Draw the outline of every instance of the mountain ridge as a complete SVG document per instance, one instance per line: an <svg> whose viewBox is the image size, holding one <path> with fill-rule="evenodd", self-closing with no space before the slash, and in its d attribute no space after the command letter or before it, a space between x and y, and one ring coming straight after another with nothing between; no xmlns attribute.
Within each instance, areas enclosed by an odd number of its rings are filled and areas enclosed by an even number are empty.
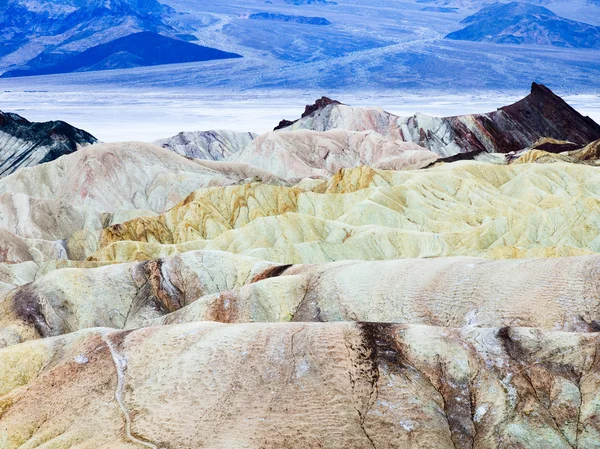
<svg viewBox="0 0 600 449"><path fill-rule="evenodd" d="M80 71L103 70L146 66L237 58L242 58L239 54L224 52L219 50L190 43L182 40L178 40L147 31L141 31L88 49L73 56L63 58L58 64L50 65L43 59L35 59L29 62L31 68L6 71L1 77L12 77L67 73Z"/></svg>
<svg viewBox="0 0 600 449"><path fill-rule="evenodd" d="M96 143L97 139L85 131L74 127L63 121L53 121L40 123L32 122L14 113L5 113L0 110L0 178L8 175L23 167L32 166L54 160L64 155L73 153L80 147Z"/></svg>
<svg viewBox="0 0 600 449"><path fill-rule="evenodd" d="M512 2L507 4L495 3L462 20L460 24L468 24L465 28L446 35L447 39L483 42L492 42L504 44L531 44L578 48L600 48L600 27L570 20L560 17L550 10L544 7L522 2Z"/></svg>

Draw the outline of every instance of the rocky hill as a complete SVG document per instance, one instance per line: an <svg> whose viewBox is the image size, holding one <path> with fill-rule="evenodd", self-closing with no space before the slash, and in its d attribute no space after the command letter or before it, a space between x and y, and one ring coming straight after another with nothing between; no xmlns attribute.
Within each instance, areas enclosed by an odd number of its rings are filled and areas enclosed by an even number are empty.
<svg viewBox="0 0 600 449"><path fill-rule="evenodd" d="M600 254L599 127L542 86L534 84L531 96L491 113L435 120L422 117L413 123L375 108L361 109L321 99L288 127L259 136L222 132L186 133L157 145L131 142L89 145L51 161L19 169L0 180L0 447L10 449L27 447L186 448L466 448L515 447L533 449L596 446L600 432L598 394L600 375Z"/></svg>
<svg viewBox="0 0 600 449"><path fill-rule="evenodd" d="M0 25L4 31L0 41L0 64L6 77L39 75L80 71L113 69L233 58L241 55L221 51L210 47L196 45L185 40L196 40L193 36L182 33L182 28L169 25L169 18L176 14L173 9L154 0L54 0L50 2L41 2L26 0L9 0L0 5Z"/></svg>
<svg viewBox="0 0 600 449"><path fill-rule="evenodd" d="M557 15L547 8L522 2L513 2L506 4L496 3L483 9L461 21L467 27L446 35L447 39L476 41L481 42L492 42L504 44L525 44L550 45L559 47L586 48L600 48L600 27L581 22L566 19Z"/></svg>
<svg viewBox="0 0 600 449"><path fill-rule="evenodd" d="M172 137L158 140L153 143L173 151L181 155L198 159L213 160L222 160L244 149L258 135L248 132L235 132L223 130L214 130L211 131L182 132Z"/></svg>
<svg viewBox="0 0 600 449"><path fill-rule="evenodd" d="M7 176L20 168L33 166L41 163L48 162L75 151L79 148L97 142L96 138L87 132L60 121L40 123L33 123L15 113L4 113L0 111L0 177Z"/></svg>
<svg viewBox="0 0 600 449"><path fill-rule="evenodd" d="M326 99L317 101L314 106L309 106L300 119L294 121L284 120L275 130L292 130L307 129L315 131L329 131L334 129L358 132L373 132L406 142L412 142L441 155L450 156L459 153L485 152L492 153L506 153L531 147L541 136L573 142L580 146L600 138L600 126L588 117L584 117L544 85L532 83L530 95L511 105L500 108L492 113L441 118L418 114L408 117L399 117L377 108L356 108Z"/></svg>

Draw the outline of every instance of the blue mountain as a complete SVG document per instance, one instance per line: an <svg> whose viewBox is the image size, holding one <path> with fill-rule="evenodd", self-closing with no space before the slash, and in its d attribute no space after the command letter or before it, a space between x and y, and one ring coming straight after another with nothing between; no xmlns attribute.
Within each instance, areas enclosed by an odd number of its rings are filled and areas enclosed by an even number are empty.
<svg viewBox="0 0 600 449"><path fill-rule="evenodd" d="M496 3L484 8L460 22L468 25L464 28L446 35L447 39L508 44L528 44L547 45L572 48L600 48L600 27L595 26L561 17L544 7L521 2L513 2L506 4Z"/></svg>
<svg viewBox="0 0 600 449"><path fill-rule="evenodd" d="M174 30L163 19L171 13L172 9L154 0L54 0L48 1L26 0L9 0L0 3L0 57L14 52L12 59L17 65L25 63L31 58L30 52L25 51L21 57L18 50L30 43L37 43L41 40L50 37L52 42L45 50L51 50L55 53L81 51L91 47L138 31L169 32Z"/></svg>
<svg viewBox="0 0 600 449"><path fill-rule="evenodd" d="M151 32L140 32L100 45L91 48L75 55L63 57L58 63L48 64L48 55L41 55L30 62L30 68L5 72L2 77L30 76L85 71L114 69L177 63L194 62L233 58L241 58L238 54L225 52L209 47L205 47L180 40L174 39Z"/></svg>

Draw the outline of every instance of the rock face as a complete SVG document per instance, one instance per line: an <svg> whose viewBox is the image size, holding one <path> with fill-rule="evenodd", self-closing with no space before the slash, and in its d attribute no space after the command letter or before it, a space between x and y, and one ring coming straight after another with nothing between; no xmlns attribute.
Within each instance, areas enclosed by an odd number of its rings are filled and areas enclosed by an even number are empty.
<svg viewBox="0 0 600 449"><path fill-rule="evenodd" d="M30 122L17 114L0 112L0 177L7 176L22 167L28 167L54 160L61 156L75 152L78 148L97 142L96 138L87 132L60 121L40 123Z"/></svg>
<svg viewBox="0 0 600 449"><path fill-rule="evenodd" d="M482 448L495 447L593 447L599 439L596 415L599 377L597 357L598 334L568 334L520 328L458 329L376 323L228 325L194 323L186 325L152 327L129 332L97 329L15 346L1 351L3 448L11 449L50 441L51 447L69 447L83 441L91 447L131 448L136 447L256 447L271 448L294 447L301 435L303 448L332 447Z"/></svg>
<svg viewBox="0 0 600 449"><path fill-rule="evenodd" d="M596 448L600 439L600 178L600 148L595 125L539 85L528 98L491 114L441 119L404 120L377 109L358 109L322 98L291 126L258 137L221 132L177 136L167 147L133 142L90 145L46 163L20 169L0 180L0 449L132 448L433 448ZM428 149L405 137L414 131Z"/></svg>
<svg viewBox="0 0 600 449"><path fill-rule="evenodd" d="M203 160L212 160L216 161L224 159L237 153L250 144L258 135L250 132L239 132L220 130L213 131L189 132L184 132L172 137L155 141L154 144L173 151L180 155Z"/></svg>
<svg viewBox="0 0 600 449"><path fill-rule="evenodd" d="M337 129L356 131L366 131L370 130L405 141L415 143L443 156L480 151L492 153L505 153L522 150L531 146L539 139L545 137L569 141L582 146L600 138L600 126L591 119L580 114L545 86L533 83L530 95L514 104L501 108L497 111L486 114L439 118L418 114L411 117L398 117L377 108L358 108L337 104L330 104L315 111L284 129L290 130L307 129L322 131Z"/></svg>

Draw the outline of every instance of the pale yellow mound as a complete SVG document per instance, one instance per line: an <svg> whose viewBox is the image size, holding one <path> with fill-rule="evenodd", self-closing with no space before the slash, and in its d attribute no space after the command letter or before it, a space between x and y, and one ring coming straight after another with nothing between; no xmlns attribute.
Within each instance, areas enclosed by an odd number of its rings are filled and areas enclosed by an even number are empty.
<svg viewBox="0 0 600 449"><path fill-rule="evenodd" d="M552 164L523 164L504 166L473 162L461 162L419 171L395 172L362 168L343 170L326 183L314 183L315 192L307 191L308 183L295 188L257 184L201 189L164 215L137 219L103 230L100 247L91 260L123 261L152 259L191 250L212 249L234 252L283 263L311 263L355 259L372 260L415 257L476 256L496 259L579 255L600 251L600 173L595 167L562 163Z"/></svg>

